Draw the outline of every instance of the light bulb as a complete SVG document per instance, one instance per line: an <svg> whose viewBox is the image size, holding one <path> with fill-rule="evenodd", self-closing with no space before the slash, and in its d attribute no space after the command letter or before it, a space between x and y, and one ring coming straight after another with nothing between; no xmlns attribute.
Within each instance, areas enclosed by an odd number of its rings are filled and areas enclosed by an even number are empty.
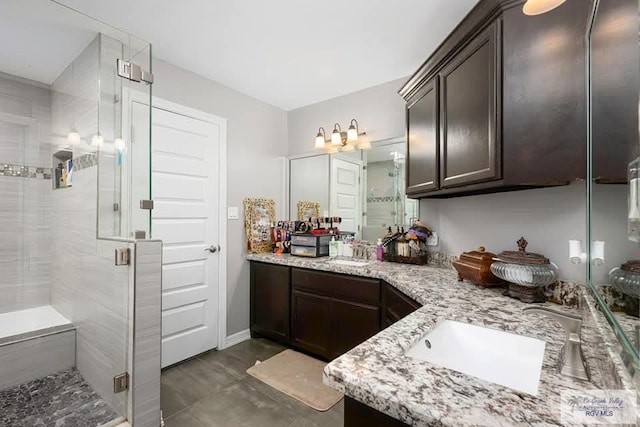
<svg viewBox="0 0 640 427"><path fill-rule="evenodd" d="M104 140L100 133L98 131L98 133L94 135L91 142L92 146L97 147L102 147Z"/></svg>
<svg viewBox="0 0 640 427"><path fill-rule="evenodd" d="M538 15L546 13L556 8L565 2L567 0L528 0L523 7L523 14L531 16Z"/></svg>
<svg viewBox="0 0 640 427"><path fill-rule="evenodd" d="M68 144L75 145L80 144L81 138L78 132L74 129L72 129L69 133L67 137Z"/></svg>
<svg viewBox="0 0 640 427"><path fill-rule="evenodd" d="M317 134L315 141L315 148L324 148L325 144L325 140L323 135L319 133Z"/></svg>
<svg viewBox="0 0 640 427"><path fill-rule="evenodd" d="M119 152L123 152L126 146L125 140L121 138L116 138L114 141L114 148Z"/></svg>
<svg viewBox="0 0 640 427"><path fill-rule="evenodd" d="M358 140L358 132L355 126L353 125L351 125L348 130L347 135L347 137L348 141L353 142Z"/></svg>
<svg viewBox="0 0 640 427"><path fill-rule="evenodd" d="M340 131L336 129L334 129L332 133L331 139L331 143L334 145L341 145L342 143L342 139L340 133Z"/></svg>

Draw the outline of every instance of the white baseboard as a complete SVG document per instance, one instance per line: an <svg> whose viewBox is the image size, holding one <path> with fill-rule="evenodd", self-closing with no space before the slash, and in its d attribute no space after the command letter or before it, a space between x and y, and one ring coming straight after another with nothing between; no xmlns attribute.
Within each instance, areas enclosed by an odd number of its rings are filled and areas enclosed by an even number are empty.
<svg viewBox="0 0 640 427"><path fill-rule="evenodd" d="M250 332L249 328L245 330L241 331L226 337L225 342L221 344L220 349L228 348L235 345L247 340L251 338Z"/></svg>

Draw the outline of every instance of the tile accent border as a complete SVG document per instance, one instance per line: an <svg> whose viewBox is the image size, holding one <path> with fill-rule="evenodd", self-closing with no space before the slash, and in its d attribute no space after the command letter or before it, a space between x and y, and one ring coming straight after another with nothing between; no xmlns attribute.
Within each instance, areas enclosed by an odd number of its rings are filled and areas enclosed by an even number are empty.
<svg viewBox="0 0 640 427"><path fill-rule="evenodd" d="M90 154L85 154L73 159L73 171L77 171L89 168L98 165L98 157L97 153L88 153Z"/></svg>
<svg viewBox="0 0 640 427"><path fill-rule="evenodd" d="M52 168L35 167L31 166L14 164L4 163L0 163L0 176L16 177L21 178L44 179L52 179Z"/></svg>
<svg viewBox="0 0 640 427"><path fill-rule="evenodd" d="M367 197L366 201L368 202L366 203L372 203L389 202L402 201L402 198L398 196L394 197L395 196L381 196L377 197Z"/></svg>

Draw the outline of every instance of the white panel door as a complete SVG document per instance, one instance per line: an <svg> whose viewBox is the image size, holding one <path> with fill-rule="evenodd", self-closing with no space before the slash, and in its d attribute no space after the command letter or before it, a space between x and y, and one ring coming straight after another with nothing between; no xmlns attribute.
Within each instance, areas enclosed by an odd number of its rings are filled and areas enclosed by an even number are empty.
<svg viewBox="0 0 640 427"><path fill-rule="evenodd" d="M330 185L331 189L330 216L338 216L342 218L342 223L339 227L341 231L348 231L355 232L359 235L361 220L360 184L361 180L362 166L359 162L345 160L332 155L331 160L331 170Z"/></svg>
<svg viewBox="0 0 640 427"><path fill-rule="evenodd" d="M152 229L154 238L163 239L162 322L162 367L168 366L218 346L218 311L219 285L218 281L219 265L218 252L210 252L208 248L218 249L219 171L220 126L158 108L153 108L152 175L152 191L154 202Z"/></svg>

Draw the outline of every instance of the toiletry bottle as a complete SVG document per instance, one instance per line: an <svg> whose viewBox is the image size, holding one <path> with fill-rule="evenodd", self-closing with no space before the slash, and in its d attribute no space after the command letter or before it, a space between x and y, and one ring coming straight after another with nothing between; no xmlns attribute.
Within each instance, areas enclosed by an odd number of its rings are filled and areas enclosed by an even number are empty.
<svg viewBox="0 0 640 427"><path fill-rule="evenodd" d="M329 244L329 256L333 258L338 256L338 252L337 241L335 240L335 236L332 236L331 240Z"/></svg>
<svg viewBox="0 0 640 427"><path fill-rule="evenodd" d="M383 250L382 239L378 237L377 241L376 254L376 258L378 261L382 261L383 259Z"/></svg>

